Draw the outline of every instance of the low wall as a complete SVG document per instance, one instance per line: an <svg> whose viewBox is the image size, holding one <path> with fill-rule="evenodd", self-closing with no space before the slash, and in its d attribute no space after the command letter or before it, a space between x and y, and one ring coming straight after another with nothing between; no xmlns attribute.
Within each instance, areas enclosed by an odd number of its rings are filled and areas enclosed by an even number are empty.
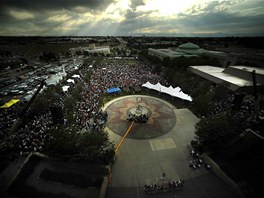
<svg viewBox="0 0 264 198"><path fill-rule="evenodd" d="M226 183L237 196L237 197L241 198L245 198L244 194L242 193L240 189L237 185L229 176L224 173L218 165L212 158L205 154L203 154L202 158L206 163L211 165L211 171Z"/></svg>
<svg viewBox="0 0 264 198"><path fill-rule="evenodd" d="M99 196L98 198L105 198L106 196L106 194L108 186L108 178L109 177L105 176L102 183L100 191Z"/></svg>
<svg viewBox="0 0 264 198"><path fill-rule="evenodd" d="M9 188L11 185L16 179L20 173L22 169L28 162L30 158L34 155L44 158L47 158L47 156L43 154L36 152L31 152L26 158L19 168L18 169L15 174L11 179L9 182L7 187L6 190L9 189Z"/></svg>
<svg viewBox="0 0 264 198"><path fill-rule="evenodd" d="M115 160L115 155L113 160L114 161L109 164L110 165L105 166L108 170L108 176L105 176L102 183L99 195L99 198L105 198L107 195L108 186L111 181L112 171L112 167Z"/></svg>

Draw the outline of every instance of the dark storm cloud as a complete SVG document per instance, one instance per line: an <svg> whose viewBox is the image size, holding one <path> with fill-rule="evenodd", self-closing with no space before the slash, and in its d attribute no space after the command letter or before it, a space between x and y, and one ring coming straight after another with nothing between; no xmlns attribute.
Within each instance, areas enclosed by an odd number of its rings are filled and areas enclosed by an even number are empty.
<svg viewBox="0 0 264 198"><path fill-rule="evenodd" d="M264 31L263 24L264 17L263 6L257 1L250 1L246 2L248 6L241 9L242 8L240 3L245 1L241 0L235 1L223 1L219 2L215 1L208 3L206 7L202 8L200 7L194 7L188 11L192 13L190 14L181 13L177 15L181 18L176 21L172 21L172 24L176 24L182 27L187 27L188 30L194 30L202 32L207 31L216 31L228 33L240 33L242 34L248 32L259 32L260 35L263 35ZM254 14L248 12L249 7ZM242 6L246 6L243 3Z"/></svg>
<svg viewBox="0 0 264 198"><path fill-rule="evenodd" d="M134 12L138 6L146 5L145 4L143 0L132 0L131 3L130 7L131 7Z"/></svg>
<svg viewBox="0 0 264 198"><path fill-rule="evenodd" d="M12 8L27 10L44 10L46 9L51 10L66 9L70 9L77 6L81 6L93 9L104 7L110 4L114 0L1 0L1 6L2 10Z"/></svg>
<svg viewBox="0 0 264 198"><path fill-rule="evenodd" d="M133 20L137 21L138 20L144 20L143 17L148 18L149 18L149 15L154 12L152 11L144 11L136 12L129 10L128 9L125 15L125 21L129 21Z"/></svg>
<svg viewBox="0 0 264 198"><path fill-rule="evenodd" d="M153 18L147 16L155 11L141 12L134 12L130 10L125 15L126 19L120 23L118 30L124 34L137 33L142 33L141 31L145 29L147 34L147 30L156 30L159 28L161 34L170 34L171 30L176 30L180 33L186 33L190 35L200 32L206 34L212 32L221 32L227 35L234 33L236 35L249 33L249 36L257 34L262 36L264 32L263 22L264 18L264 12L261 12L262 5L257 2L249 1L246 7L243 3L244 8L240 11L242 0L235 1L214 1L210 2L205 6L194 6L185 13L180 13L174 18L170 18L166 19L161 17ZM254 14L247 12L249 7Z"/></svg>
<svg viewBox="0 0 264 198"><path fill-rule="evenodd" d="M67 10L71 10L77 7L77 6L84 7L84 12L88 11L87 10L87 9L92 10L104 10L108 5L114 1L115 0L1 0L0 7L0 24L3 25L13 23L14 26L15 24L21 22L15 18L10 13L11 10L14 10L18 12L26 11L30 12L34 14L34 22L37 23L46 18L50 15L50 11L58 11L63 10L67 13ZM80 10L77 11L80 12Z"/></svg>
<svg viewBox="0 0 264 198"><path fill-rule="evenodd" d="M264 28L262 26L262 22L264 18L264 14L262 14L255 16L238 16L234 14L226 13L208 13L194 17L187 17L171 23L173 24L171 25L176 24L182 27L186 27L186 29L190 31L191 30L199 32L208 31L208 32L213 31L226 32L226 33L230 32L237 33L244 33L258 30L263 33L264 32Z"/></svg>

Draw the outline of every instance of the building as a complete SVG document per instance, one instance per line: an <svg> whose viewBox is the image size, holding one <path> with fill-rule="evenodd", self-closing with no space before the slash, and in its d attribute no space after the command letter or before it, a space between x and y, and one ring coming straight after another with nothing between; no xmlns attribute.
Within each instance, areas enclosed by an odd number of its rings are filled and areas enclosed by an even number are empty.
<svg viewBox="0 0 264 198"><path fill-rule="evenodd" d="M226 53L217 51L212 51L201 49L199 46L189 42L179 46L175 50L174 48L162 49L157 49L149 48L148 50L148 54L152 56L155 56L162 60L167 57L171 59L177 58L180 57L197 57L203 55L211 57L220 58L225 59L226 55Z"/></svg>
<svg viewBox="0 0 264 198"><path fill-rule="evenodd" d="M90 44L88 49L84 49L84 52L87 52L91 54L98 53L98 54L102 54L107 55L105 54L110 54L110 47L108 46L104 46L96 47L95 44Z"/></svg>
<svg viewBox="0 0 264 198"><path fill-rule="evenodd" d="M224 61L226 57L226 53L224 52L201 49L199 46L189 42L184 44L183 44L176 48L177 49L172 48L164 49L156 49L150 48L148 49L148 53L149 55L158 57L161 61L162 60L167 57L171 59L182 57L187 57L187 58L191 57L206 56L214 58L222 59L220 60Z"/></svg>
<svg viewBox="0 0 264 198"><path fill-rule="evenodd" d="M230 90L237 91L244 91L250 89L252 89L253 86L252 71L255 70L257 85L263 85L264 83L264 69L260 68L245 66L230 66L226 68L217 67L211 66L191 66L187 69L193 73L212 82L216 84L220 84L222 83L227 84Z"/></svg>

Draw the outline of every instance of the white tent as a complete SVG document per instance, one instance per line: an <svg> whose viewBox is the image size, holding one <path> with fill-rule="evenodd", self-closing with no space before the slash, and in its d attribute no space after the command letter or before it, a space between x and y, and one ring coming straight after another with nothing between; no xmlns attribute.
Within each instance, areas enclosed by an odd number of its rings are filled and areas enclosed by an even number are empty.
<svg viewBox="0 0 264 198"><path fill-rule="evenodd" d="M158 83L154 85L149 82L146 83L141 86L148 88L148 89L152 89L157 91L171 95L171 96L180 98L184 100L192 101L192 98L188 95L182 92L180 87L173 88L172 86L168 87L166 87L162 85L158 82Z"/></svg>
<svg viewBox="0 0 264 198"><path fill-rule="evenodd" d="M68 91L68 90L70 86L64 86L62 87L63 91L64 92Z"/></svg>
<svg viewBox="0 0 264 198"><path fill-rule="evenodd" d="M30 94L23 97L25 98L22 98L26 101L30 101L30 99L34 96Z"/></svg>
<svg viewBox="0 0 264 198"><path fill-rule="evenodd" d="M71 77L74 78L80 78L80 75L76 74L75 74Z"/></svg>
<svg viewBox="0 0 264 198"><path fill-rule="evenodd" d="M154 85L156 91L162 92L162 88L163 90L164 88L158 81L158 83Z"/></svg>
<svg viewBox="0 0 264 198"><path fill-rule="evenodd" d="M141 86L148 88L149 89L154 89L154 85L149 82L146 83Z"/></svg>
<svg viewBox="0 0 264 198"><path fill-rule="evenodd" d="M70 83L74 83L76 82L72 79L68 79L67 82Z"/></svg>

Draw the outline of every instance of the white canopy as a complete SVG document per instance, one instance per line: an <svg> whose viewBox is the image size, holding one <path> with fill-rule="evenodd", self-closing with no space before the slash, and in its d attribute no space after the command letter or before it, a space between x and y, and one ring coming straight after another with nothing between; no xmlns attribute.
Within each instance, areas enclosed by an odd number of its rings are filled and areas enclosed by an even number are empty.
<svg viewBox="0 0 264 198"><path fill-rule="evenodd" d="M149 89L155 89L153 84L152 84L149 82L146 83L141 86L148 88Z"/></svg>
<svg viewBox="0 0 264 198"><path fill-rule="evenodd" d="M141 86L148 88L148 89L152 89L157 91L171 95L171 96L180 98L184 100L192 101L192 100L191 96L190 96L186 94L181 91L180 87L173 88L172 86L168 87L166 87L162 85L158 82L158 83L154 85L149 82L146 83Z"/></svg>
<svg viewBox="0 0 264 198"><path fill-rule="evenodd" d="M64 92L68 91L68 90L70 86L64 86L62 87L63 91Z"/></svg>
<svg viewBox="0 0 264 198"><path fill-rule="evenodd" d="M70 83L74 83L76 82L72 79L68 79L67 82Z"/></svg>
<svg viewBox="0 0 264 198"><path fill-rule="evenodd" d="M71 77L74 78L80 78L80 75L76 74L75 74Z"/></svg>

